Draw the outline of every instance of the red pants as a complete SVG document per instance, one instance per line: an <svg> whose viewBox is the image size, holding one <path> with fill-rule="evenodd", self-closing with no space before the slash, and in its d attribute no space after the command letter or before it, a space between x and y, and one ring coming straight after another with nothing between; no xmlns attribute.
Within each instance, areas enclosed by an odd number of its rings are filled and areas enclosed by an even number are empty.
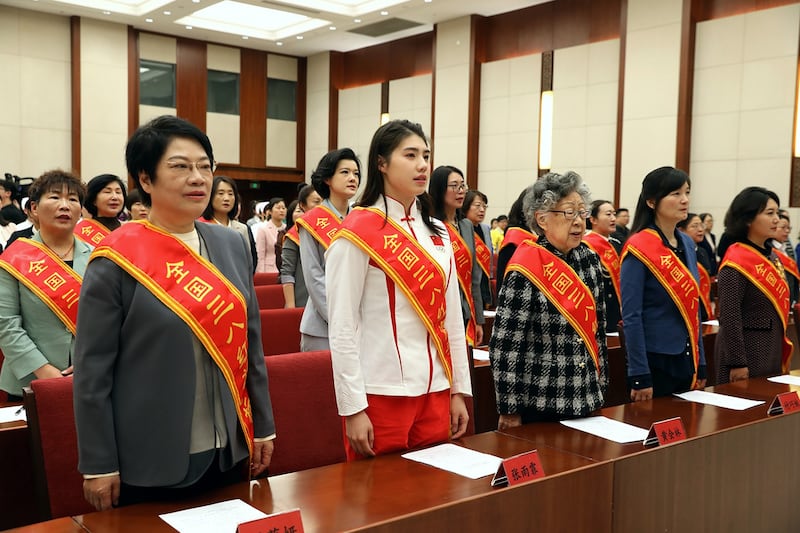
<svg viewBox="0 0 800 533"><path fill-rule="evenodd" d="M449 438L450 426L450 389L416 397L367 395L368 405L366 412L373 426L374 438L373 452L379 455L445 442ZM364 458L352 449L345 433L344 441L347 460L351 461Z"/></svg>

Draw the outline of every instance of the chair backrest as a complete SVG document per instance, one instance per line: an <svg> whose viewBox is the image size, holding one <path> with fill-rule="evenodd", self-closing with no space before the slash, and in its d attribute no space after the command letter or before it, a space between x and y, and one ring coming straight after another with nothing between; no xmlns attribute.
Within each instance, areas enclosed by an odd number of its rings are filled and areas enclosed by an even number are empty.
<svg viewBox="0 0 800 533"><path fill-rule="evenodd" d="M41 520L82 514L94 510L83 497L82 476L77 470L78 452L73 406L72 376L68 377L39 380L34 380L24 392L24 399L31 439L37 507Z"/></svg>
<svg viewBox="0 0 800 533"><path fill-rule="evenodd" d="M315 351L285 354L265 358L267 369L277 437L269 471L271 476L345 461L342 419L337 412L330 355L330 351Z"/></svg>
<svg viewBox="0 0 800 533"><path fill-rule="evenodd" d="M7 392L0 390L0 402L4 402L8 400ZM2 350L0 350L0 369L2 369L2 367L4 360L4 356Z"/></svg>
<svg viewBox="0 0 800 533"><path fill-rule="evenodd" d="M261 323L262 345L265 356L300 352L300 340L301 336L299 328L304 308L283 308L281 309L262 309L260 313Z"/></svg>
<svg viewBox="0 0 800 533"><path fill-rule="evenodd" d="M279 273L275 272L266 273L262 272L254 273L254 285L271 285L278 284L279 277Z"/></svg>
<svg viewBox="0 0 800 533"><path fill-rule="evenodd" d="M282 285L276 284L274 285L261 285L255 286L255 293L258 303L260 309L280 309L284 307L285 303L285 299Z"/></svg>
<svg viewBox="0 0 800 533"><path fill-rule="evenodd" d="M791 319L793 319L796 335L797 333L797 339L800 340L800 303L796 303L793 307L793 311Z"/></svg>

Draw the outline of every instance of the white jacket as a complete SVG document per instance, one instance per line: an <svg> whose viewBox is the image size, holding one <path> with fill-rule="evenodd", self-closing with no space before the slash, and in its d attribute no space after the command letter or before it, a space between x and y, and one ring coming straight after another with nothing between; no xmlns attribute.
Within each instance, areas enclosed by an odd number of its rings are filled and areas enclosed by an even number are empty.
<svg viewBox="0 0 800 533"><path fill-rule="evenodd" d="M448 389L450 385L433 343L423 323L402 291L377 267L371 264L368 256L351 242L341 238L334 241L326 255L326 283L328 304L329 336L338 409L341 416L350 416L363 410L368 406L366 394L413 397ZM433 222L441 228L442 246L436 246L432 238L433 233L423 224L419 210L415 205L411 212L412 220L405 220L404 208L399 202L387 197L389 216L415 237L422 246L441 266L447 277L445 298L447 311L445 325L449 336L453 375L451 392L472 395L464 327L461 311L459 287L448 233L438 219ZM381 197L374 206L385 212L384 201Z"/></svg>

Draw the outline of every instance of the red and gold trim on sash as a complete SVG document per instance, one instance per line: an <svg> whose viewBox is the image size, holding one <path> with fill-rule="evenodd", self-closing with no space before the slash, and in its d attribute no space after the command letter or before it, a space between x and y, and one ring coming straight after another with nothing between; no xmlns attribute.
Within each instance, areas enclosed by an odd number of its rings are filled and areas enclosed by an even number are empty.
<svg viewBox="0 0 800 533"><path fill-rule="evenodd" d="M479 265L488 279L491 279L491 268L492 254L489 248L476 233L474 240L476 257Z"/></svg>
<svg viewBox="0 0 800 533"><path fill-rule="evenodd" d="M699 289L701 302L706 311L706 316L710 319L714 318L714 314L710 298L711 286L711 277L707 270L698 261L699 279Z"/></svg>
<svg viewBox="0 0 800 533"><path fill-rule="evenodd" d="M596 337L598 327L594 295L569 265L554 254L529 239L518 246L507 267L507 272L516 271L522 274L537 287L546 298L557 308L559 312L572 326L582 339L594 362L596 371L600 375L600 357Z"/></svg>
<svg viewBox="0 0 800 533"><path fill-rule="evenodd" d="M294 243L299 246L300 242L299 241L298 227L296 222L284 235L284 239L288 239Z"/></svg>
<svg viewBox="0 0 800 533"><path fill-rule="evenodd" d="M720 266L720 270L725 267L733 268L744 276L770 300L782 322L784 330L784 336L782 354L782 372L788 372L793 350L793 345L786 335L790 306L790 292L785 279L775 264L762 254L752 247L743 243L733 243L727 250Z"/></svg>
<svg viewBox="0 0 800 533"><path fill-rule="evenodd" d="M375 208L356 207L348 214L334 239L343 238L351 242L369 256L380 269L402 290L426 328L436 347L440 361L450 384L452 384L452 361L448 333L445 326L446 307L445 302L446 276L441 267L420 244L399 225L382 211Z"/></svg>
<svg viewBox="0 0 800 533"><path fill-rule="evenodd" d="M618 302L621 302L620 275L621 268L619 256L616 251L607 239L601 235L593 231L585 234L583 240L598 256L603 266L609 274L617 297Z"/></svg>
<svg viewBox="0 0 800 533"><path fill-rule="evenodd" d="M95 220L89 219L81 219L76 225L73 232L79 239L93 247L98 246L102 240L110 235L111 231L101 223Z"/></svg>
<svg viewBox="0 0 800 533"><path fill-rule="evenodd" d="M700 296L698 284L691 272L683 263L672 250L666 247L658 233L650 228L636 233L629 238L623 251L622 260L629 252L642 262L659 282L669 295L683 317L689 335L695 371L691 386L694 388L697 378L697 371L699 364L699 331L700 325L698 305Z"/></svg>
<svg viewBox="0 0 800 533"><path fill-rule="evenodd" d="M529 231L519 227L511 227L506 230L503 241L498 251L498 254L504 248L509 245L514 245L515 247L519 247L521 243L527 240L531 240L535 242L538 240L538 236Z"/></svg>
<svg viewBox="0 0 800 533"><path fill-rule="evenodd" d="M470 346L476 346L476 311L474 305L471 282L472 282L472 256L468 248L466 243L456 228L450 224L446 223L453 250L459 284L464 295L469 304L470 314L470 318L467 325L466 336L468 342Z"/></svg>
<svg viewBox="0 0 800 533"><path fill-rule="evenodd" d="M780 261L785 271L790 273L796 279L800 281L800 272L797 263L783 251L776 248L775 251L776 255Z"/></svg>
<svg viewBox="0 0 800 533"><path fill-rule="evenodd" d="M336 214L324 205L318 205L298 219L294 224L300 226L307 231L327 250L335 235L340 228L342 223Z"/></svg>
<svg viewBox="0 0 800 533"><path fill-rule="evenodd" d="M24 237L15 241L0 258L0 266L42 300L47 306L62 322L71 333L75 336L79 296L83 278L78 274L46 246L36 241Z"/></svg>
<svg viewBox="0 0 800 533"><path fill-rule="evenodd" d="M146 221L136 221L124 225L105 240L91 255L90 261L102 256L112 261L133 277L186 323L208 352L221 371L231 392L243 432L252 456L254 432L251 407L246 382L248 367L248 326L247 307L243 295L214 265L198 254L179 239ZM156 255L151 250L159 250Z"/></svg>

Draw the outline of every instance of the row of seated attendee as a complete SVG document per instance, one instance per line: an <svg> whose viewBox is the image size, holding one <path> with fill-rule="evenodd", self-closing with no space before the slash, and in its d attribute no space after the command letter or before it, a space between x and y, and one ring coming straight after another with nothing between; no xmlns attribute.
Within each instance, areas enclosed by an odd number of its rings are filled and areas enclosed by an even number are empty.
<svg viewBox="0 0 800 533"><path fill-rule="evenodd" d="M480 344L478 324L488 295L475 279L492 277L483 261L492 255L472 223L460 224L458 210L470 201L485 213L486 197L465 191L464 176L453 166L442 167L428 185L430 149L421 126L405 120L392 120L375 131L368 157L364 192L354 207L349 204L361 181L361 162L349 148L326 153L312 177L312 185L323 201L296 221L299 261L308 295L305 307L281 308L259 310L250 233L231 226L231 184L214 177L214 153L207 135L181 118L163 116L137 129L126 146L126 164L149 211L147 221L123 224L107 234L90 221L76 233L85 192L78 178L62 171L47 172L31 186L31 208L41 227L33 239L19 239L0 258L0 346L6 354L0 385L15 396L36 377L71 378L78 456L85 500L96 510L154 499L183 497L240 479L241 465L254 477L264 474L291 423L281 428L267 367L264 356L264 338L286 339L297 330L302 350L329 356L335 413L343 419L342 455L350 461L456 439L468 432L471 384L467 344ZM520 197L526 230L507 234L517 248L507 261L489 347L501 428L584 416L603 405L608 384L606 322L611 289L620 305L632 402L703 386L707 370L700 335L700 287L694 242L675 228L688 214L690 179L683 171L663 166L645 176L633 225L621 258L604 233L602 220L614 217L608 201L592 205L587 184L574 172L541 176ZM780 372L788 364L785 337L789 300L782 263L769 244L777 224L778 197L766 189L751 186L735 197L725 221L731 241L719 272L718 382ZM34 342L25 314L34 310L51 322ZM217 197L229 223L213 208L214 224L197 221ZM759 335L744 334L751 323L763 326ZM277 319L302 316L297 326ZM78 236L97 238L93 249ZM598 230L586 235L587 217ZM755 350L754 339L771 349Z"/></svg>

